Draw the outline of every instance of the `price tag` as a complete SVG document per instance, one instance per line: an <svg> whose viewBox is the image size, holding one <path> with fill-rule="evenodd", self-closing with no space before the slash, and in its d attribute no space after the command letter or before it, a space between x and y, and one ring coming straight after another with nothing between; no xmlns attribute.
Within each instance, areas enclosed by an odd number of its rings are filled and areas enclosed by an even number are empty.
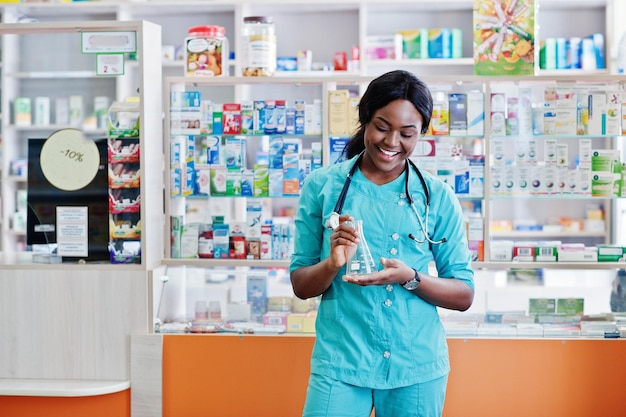
<svg viewBox="0 0 626 417"><path fill-rule="evenodd" d="M61 256L67 256L84 257L88 256L88 207L80 206L70 207L59 206L56 208L57 230L57 253Z"/></svg>
<svg viewBox="0 0 626 417"><path fill-rule="evenodd" d="M124 63L125 63L123 54L98 54L96 57L97 62L97 66L96 75L101 76L115 76L124 74Z"/></svg>
<svg viewBox="0 0 626 417"><path fill-rule="evenodd" d="M137 52L136 31L90 32L86 31L81 33L82 53L116 53Z"/></svg>
<svg viewBox="0 0 626 417"><path fill-rule="evenodd" d="M81 189L88 185L96 177L100 164L100 153L95 142L84 137L83 133L77 129L62 129L52 134L43 144L40 155L40 166L45 177L54 187L66 191L73 191Z"/></svg>

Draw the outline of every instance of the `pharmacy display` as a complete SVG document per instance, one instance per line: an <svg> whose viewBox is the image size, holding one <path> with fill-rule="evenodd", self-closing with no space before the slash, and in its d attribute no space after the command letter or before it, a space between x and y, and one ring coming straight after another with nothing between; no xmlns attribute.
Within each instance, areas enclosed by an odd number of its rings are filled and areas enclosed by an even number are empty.
<svg viewBox="0 0 626 417"><path fill-rule="evenodd" d="M42 262L53 262L82 260L87 261L99 261L108 260L108 228L106 154L106 139L87 139L79 129L64 129L54 133L47 139L32 138L28 139L28 191L26 200L27 210L27 245L33 245L33 251L59 256L44 257Z"/></svg>
<svg viewBox="0 0 626 417"><path fill-rule="evenodd" d="M110 236L109 247L111 263L117 263L124 264L141 262L141 226L140 203L140 152L139 103L135 101L114 102L108 112L108 192L109 232Z"/></svg>

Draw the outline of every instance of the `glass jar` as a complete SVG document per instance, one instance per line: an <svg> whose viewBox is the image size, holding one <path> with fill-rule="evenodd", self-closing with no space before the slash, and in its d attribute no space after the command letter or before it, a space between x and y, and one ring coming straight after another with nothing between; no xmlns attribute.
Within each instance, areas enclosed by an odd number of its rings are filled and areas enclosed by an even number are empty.
<svg viewBox="0 0 626 417"><path fill-rule="evenodd" d="M228 75L228 58L229 54L228 41L225 35L225 28L218 26L193 26L188 31L188 36L185 40L185 76L221 76Z"/></svg>
<svg viewBox="0 0 626 417"><path fill-rule="evenodd" d="M252 16L245 17L242 32L242 52L241 67L243 76L272 76L276 69L276 40L275 29L272 17L264 16Z"/></svg>

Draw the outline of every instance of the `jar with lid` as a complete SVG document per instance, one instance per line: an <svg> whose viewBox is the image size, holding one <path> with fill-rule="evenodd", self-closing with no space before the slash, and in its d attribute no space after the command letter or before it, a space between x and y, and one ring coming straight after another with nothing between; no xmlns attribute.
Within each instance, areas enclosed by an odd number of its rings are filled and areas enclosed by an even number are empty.
<svg viewBox="0 0 626 417"><path fill-rule="evenodd" d="M276 40L275 29L272 17L264 16L250 16L244 18L244 22L242 30L242 52L241 67L243 76L269 76L273 75L276 69Z"/></svg>
<svg viewBox="0 0 626 417"><path fill-rule="evenodd" d="M188 29L188 36L185 40L185 76L223 76L228 75L228 63L229 49L224 27L214 26L195 26Z"/></svg>

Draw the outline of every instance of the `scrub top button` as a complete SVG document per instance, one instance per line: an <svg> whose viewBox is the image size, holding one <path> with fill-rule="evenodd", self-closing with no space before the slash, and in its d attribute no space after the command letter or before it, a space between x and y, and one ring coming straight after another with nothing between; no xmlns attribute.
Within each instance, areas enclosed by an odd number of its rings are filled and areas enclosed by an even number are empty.
<svg viewBox="0 0 626 417"><path fill-rule="evenodd" d="M400 199L404 199L406 198L406 194L404 193L400 193Z"/></svg>
<svg viewBox="0 0 626 417"><path fill-rule="evenodd" d="M391 355L389 351L385 351L383 354L384 358L386 358L386 359L390 358Z"/></svg>
<svg viewBox="0 0 626 417"><path fill-rule="evenodd" d="M395 255L397 254L398 250L396 248L392 248L391 250L390 248L390 254Z"/></svg>
<svg viewBox="0 0 626 417"><path fill-rule="evenodd" d="M386 307L391 307L393 303L391 300L387 299L384 303Z"/></svg>
<svg viewBox="0 0 626 417"><path fill-rule="evenodd" d="M405 200L399 200L398 203L399 206L404 206L406 204Z"/></svg>
<svg viewBox="0 0 626 417"><path fill-rule="evenodd" d="M398 233L393 233L392 235L392 239L394 240L398 240L400 236Z"/></svg>
<svg viewBox="0 0 626 417"><path fill-rule="evenodd" d="M392 292L393 290L393 286L391 284L387 284L385 288L388 292Z"/></svg>

